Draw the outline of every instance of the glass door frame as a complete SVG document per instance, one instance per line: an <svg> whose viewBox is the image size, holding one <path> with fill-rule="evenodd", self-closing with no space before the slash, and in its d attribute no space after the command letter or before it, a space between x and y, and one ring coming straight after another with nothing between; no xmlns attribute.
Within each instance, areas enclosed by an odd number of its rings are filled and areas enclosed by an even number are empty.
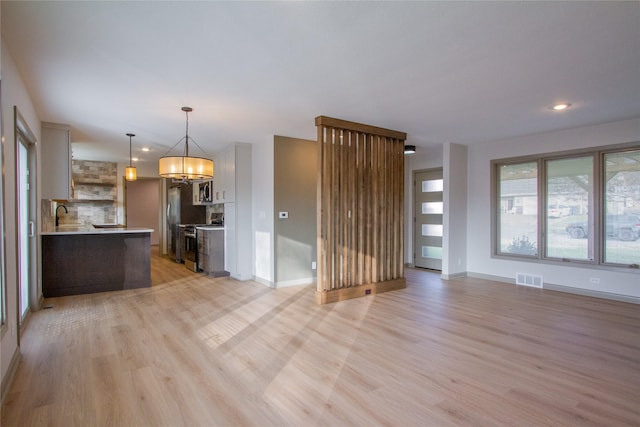
<svg viewBox="0 0 640 427"><path fill-rule="evenodd" d="M38 242L36 237L37 223L37 139L16 106L14 106L14 129L15 139L14 143L15 161L15 226L17 231L16 246L16 270L18 274L17 293L18 291L17 306L18 324L23 325L30 309L37 308L40 300L38 289L39 278L38 273ZM21 221L20 214L20 158L19 153L21 144L27 149L29 176L28 181L29 187L27 204L28 208L27 217L27 239L28 299L28 310L23 314L20 306L21 290L20 276L22 260L20 242Z"/></svg>
<svg viewBox="0 0 640 427"><path fill-rule="evenodd" d="M442 271L442 254L439 258L422 256L419 234L424 238L433 242L439 241L440 248L443 248L444 238L443 232L444 210L441 212L423 212L426 215L440 216L441 235L437 237L431 234L427 235L422 234L422 225L418 219L422 213L419 207L418 193L423 184L418 182L418 176L422 174L428 174L437 175L439 181L443 181L444 175L444 171L443 167L413 170L413 222L413 267L424 268L438 271ZM439 200L434 199L431 201L440 203L442 209L444 206L444 188L438 191L427 191L433 195L440 194ZM419 258L422 261L418 262Z"/></svg>

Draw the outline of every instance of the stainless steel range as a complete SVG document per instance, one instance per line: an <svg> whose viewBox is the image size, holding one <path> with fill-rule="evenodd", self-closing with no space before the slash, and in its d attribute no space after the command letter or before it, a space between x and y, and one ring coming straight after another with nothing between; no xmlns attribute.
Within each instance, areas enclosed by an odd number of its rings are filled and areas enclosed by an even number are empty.
<svg viewBox="0 0 640 427"><path fill-rule="evenodd" d="M181 233L183 237L182 242L181 254L186 268L197 273L198 269L198 249L196 227L200 224L188 224L186 225L181 225L182 232Z"/></svg>

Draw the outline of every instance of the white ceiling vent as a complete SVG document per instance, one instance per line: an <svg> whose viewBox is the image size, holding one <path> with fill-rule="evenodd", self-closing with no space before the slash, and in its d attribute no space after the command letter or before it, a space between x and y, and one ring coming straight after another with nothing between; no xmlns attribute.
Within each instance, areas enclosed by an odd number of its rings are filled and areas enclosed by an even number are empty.
<svg viewBox="0 0 640 427"><path fill-rule="evenodd" d="M543 287L543 277L540 275L536 275L524 273L516 273L516 284L519 285L541 288Z"/></svg>

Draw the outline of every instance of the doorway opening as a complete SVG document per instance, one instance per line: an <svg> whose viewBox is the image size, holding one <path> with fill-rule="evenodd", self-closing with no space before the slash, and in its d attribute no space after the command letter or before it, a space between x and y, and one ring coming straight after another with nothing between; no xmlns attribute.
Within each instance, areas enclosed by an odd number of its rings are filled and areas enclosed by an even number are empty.
<svg viewBox="0 0 640 427"><path fill-rule="evenodd" d="M161 232L160 228L162 211L160 206L161 182L161 178L139 178L135 181L125 181L125 223L128 228L149 228L153 230L150 236L150 242L151 246L158 246L160 242L160 238Z"/></svg>

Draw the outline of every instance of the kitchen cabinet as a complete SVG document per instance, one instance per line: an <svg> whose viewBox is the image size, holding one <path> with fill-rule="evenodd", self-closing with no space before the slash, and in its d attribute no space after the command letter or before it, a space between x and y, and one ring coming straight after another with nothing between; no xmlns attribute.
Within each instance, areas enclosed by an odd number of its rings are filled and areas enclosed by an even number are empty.
<svg viewBox="0 0 640 427"><path fill-rule="evenodd" d="M226 165L225 164L225 159L222 153L218 153L213 157L215 168L214 176L212 184L212 199L213 203L224 203L223 197L224 195L224 182Z"/></svg>
<svg viewBox="0 0 640 427"><path fill-rule="evenodd" d="M224 186L223 195L225 222L225 270L230 272L231 277L240 280L248 280L253 278L252 263L252 189L251 144L237 143L227 149L222 153L224 158Z"/></svg>
<svg viewBox="0 0 640 427"><path fill-rule="evenodd" d="M242 186L248 176L250 181L251 157L251 148L250 144L237 143L228 147L217 155L214 161L216 165L216 175L213 181L213 203L227 203L234 202L236 199L238 182Z"/></svg>
<svg viewBox="0 0 640 427"><path fill-rule="evenodd" d="M229 276L229 272L225 268L224 239L224 227L214 227L206 226L204 227L196 227L198 251L198 269L214 277Z"/></svg>
<svg viewBox="0 0 640 427"><path fill-rule="evenodd" d="M150 234L153 230L140 228L118 229L80 229L43 233L41 234L42 257L42 289L44 298L139 288L151 286L150 247Z"/></svg>
<svg viewBox="0 0 640 427"><path fill-rule="evenodd" d="M225 150L222 157L224 158L223 163L224 167L223 172L223 177L222 200L226 203L235 201L236 163L237 162L236 155L241 153L242 148L238 148L234 145Z"/></svg>
<svg viewBox="0 0 640 427"><path fill-rule="evenodd" d="M47 161L41 162L41 195L43 199L56 200L69 200L73 198L72 181L70 128L68 125L53 123L41 122L41 157Z"/></svg>

